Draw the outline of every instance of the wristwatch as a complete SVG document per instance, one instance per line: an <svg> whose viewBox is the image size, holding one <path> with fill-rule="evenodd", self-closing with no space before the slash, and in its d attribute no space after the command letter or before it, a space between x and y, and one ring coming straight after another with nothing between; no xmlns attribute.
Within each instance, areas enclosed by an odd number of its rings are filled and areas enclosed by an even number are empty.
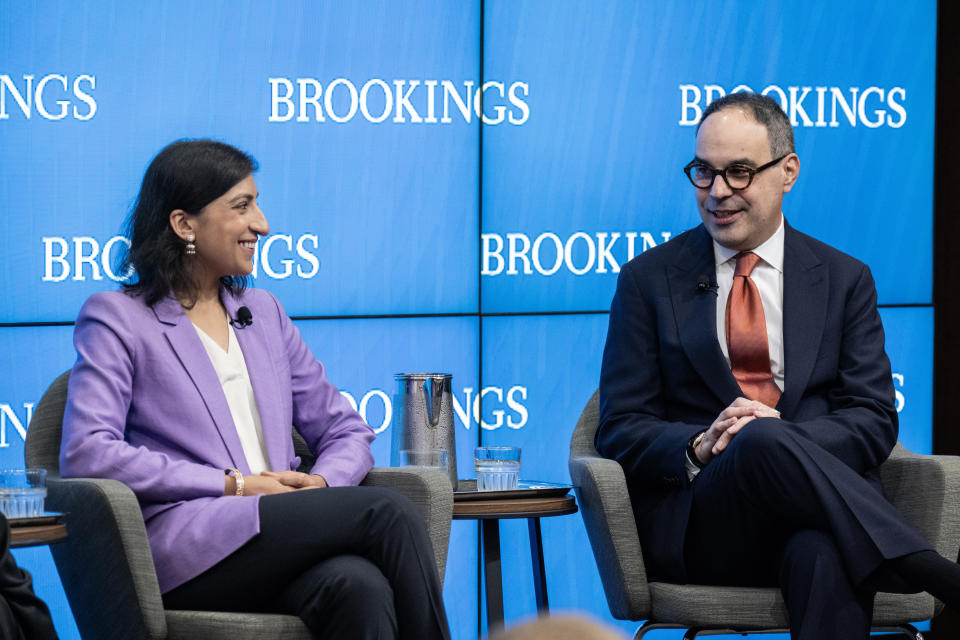
<svg viewBox="0 0 960 640"><path fill-rule="evenodd" d="M705 467L705 463L701 462L696 452L697 448L705 436L706 430L703 430L691 437L687 444L687 455L690 460L697 468L702 469Z"/></svg>

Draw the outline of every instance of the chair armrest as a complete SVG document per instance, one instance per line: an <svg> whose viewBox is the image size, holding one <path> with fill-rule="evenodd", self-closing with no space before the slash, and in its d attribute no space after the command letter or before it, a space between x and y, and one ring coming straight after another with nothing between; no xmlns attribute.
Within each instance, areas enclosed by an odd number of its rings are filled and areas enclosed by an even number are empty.
<svg viewBox="0 0 960 640"><path fill-rule="evenodd" d="M396 490L411 500L420 510L425 520L434 551L438 574L442 583L444 578L447 552L453 511L453 490L447 475L439 470L414 467L373 467L361 484L365 486L387 487Z"/></svg>
<svg viewBox="0 0 960 640"><path fill-rule="evenodd" d="M594 456L572 456L569 461L569 469L593 551L597 563L611 613L618 619L642 620L650 617L650 594L637 529L622 467L616 461Z"/></svg>
<svg viewBox="0 0 960 640"><path fill-rule="evenodd" d="M886 496L897 508L927 539L941 555L952 560L957 559L960 548L960 457L940 455L921 455L910 452L900 446L880 468L881 479Z"/></svg>
<svg viewBox="0 0 960 640"><path fill-rule="evenodd" d="M167 631L161 596L141 511L136 497L126 485L115 480L78 478L72 479L48 478L47 504L49 509L65 513L68 537L64 542L51 545L51 551L79 630L84 639L117 638L166 638Z"/></svg>

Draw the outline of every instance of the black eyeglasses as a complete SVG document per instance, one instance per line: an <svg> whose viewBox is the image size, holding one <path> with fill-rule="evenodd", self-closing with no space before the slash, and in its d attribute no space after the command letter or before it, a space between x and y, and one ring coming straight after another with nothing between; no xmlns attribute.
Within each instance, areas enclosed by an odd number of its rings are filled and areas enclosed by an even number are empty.
<svg viewBox="0 0 960 640"><path fill-rule="evenodd" d="M684 172L695 187L700 188L711 188L717 175L721 175L729 188L733 190L742 190L748 188L756 174L775 165L791 154L787 153L759 167L755 168L741 164L733 164L721 170L715 169L704 163L694 160L684 167Z"/></svg>

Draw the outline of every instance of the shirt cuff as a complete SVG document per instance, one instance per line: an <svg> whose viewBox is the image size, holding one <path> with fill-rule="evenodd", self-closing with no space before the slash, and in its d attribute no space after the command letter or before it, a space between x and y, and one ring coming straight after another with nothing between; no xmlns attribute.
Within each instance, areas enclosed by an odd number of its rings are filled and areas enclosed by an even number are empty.
<svg viewBox="0 0 960 640"><path fill-rule="evenodd" d="M685 468L688 480L692 482L694 478L698 475L701 470L691 459L688 453L685 452Z"/></svg>

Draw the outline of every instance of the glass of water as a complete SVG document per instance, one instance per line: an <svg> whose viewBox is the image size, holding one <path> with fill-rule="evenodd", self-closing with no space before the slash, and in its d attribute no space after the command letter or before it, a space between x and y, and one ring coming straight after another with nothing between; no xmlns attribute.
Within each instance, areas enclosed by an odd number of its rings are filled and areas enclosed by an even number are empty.
<svg viewBox="0 0 960 640"><path fill-rule="evenodd" d="M521 463L521 451L520 447L500 446L491 446L487 447L476 447L475 452L475 468L477 475L477 491L491 491L514 490L518 488L518 482Z"/></svg>
<svg viewBox="0 0 960 640"><path fill-rule="evenodd" d="M44 511L44 504L47 491L45 484L47 470L39 468L30 468L26 469L0 470L0 511L8 518L33 517L43 515Z"/></svg>

